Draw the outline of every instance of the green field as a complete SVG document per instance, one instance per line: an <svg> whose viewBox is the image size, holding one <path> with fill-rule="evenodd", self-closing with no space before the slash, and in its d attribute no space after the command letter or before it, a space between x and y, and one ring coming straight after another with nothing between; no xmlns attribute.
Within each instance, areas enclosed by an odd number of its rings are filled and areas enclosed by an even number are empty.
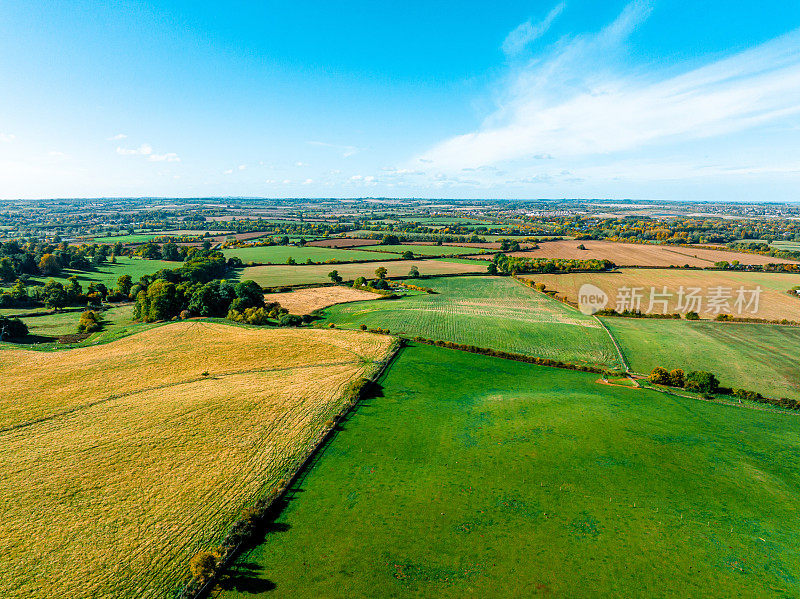
<svg viewBox="0 0 800 599"><path fill-rule="evenodd" d="M253 596L311 597L794 597L800 595L800 515L795 507L800 485L800 417L718 405L646 391L599 385L593 375L534 366L426 346L411 347L403 351L385 376L378 396L362 404L289 496L288 503L262 544L242 555L222 581L217 597L240 599Z"/></svg>
<svg viewBox="0 0 800 599"><path fill-rule="evenodd" d="M400 260L345 264L301 265L296 266L286 265L259 266L244 268L238 276L243 280L250 279L265 287L331 282L328 275L334 268L345 281L351 281L361 276L371 279L375 277L375 270L380 267L386 268L390 277L407 277L412 267L416 266L422 275L435 275L486 272L486 262L454 259Z"/></svg>
<svg viewBox="0 0 800 599"><path fill-rule="evenodd" d="M29 336L23 339L25 345L43 343L52 343L58 336L75 334L78 332L77 327L82 309L59 313L48 313L40 316L22 317L29 330ZM103 330L88 337L87 342L93 342L99 339L106 339L115 338L123 334L129 334L136 327L133 322L133 304L127 304L120 306L115 306L100 313L103 321Z"/></svg>
<svg viewBox="0 0 800 599"><path fill-rule="evenodd" d="M604 318L605 322L620 344L631 368L636 372L647 373L658 366L670 369L707 370L715 373L723 385L743 388L758 391L768 396L800 399L800 328L776 325L614 318Z"/></svg>
<svg viewBox="0 0 800 599"><path fill-rule="evenodd" d="M154 273L165 268L169 269L180 268L183 264L182 262L155 260L148 260L132 257L123 256L117 257L117 261L114 265L109 262L103 264L93 270L87 271L81 271L69 269L64 269L60 275L55 277L40 276L34 277L30 280L44 283L51 278L66 284L68 278L75 275L85 291L90 283L104 283L109 289L116 287L118 277L125 274L130 275L135 283L142 275Z"/></svg>
<svg viewBox="0 0 800 599"><path fill-rule="evenodd" d="M337 261L344 262L359 260L382 260L396 258L395 254L373 251L351 250L310 246L299 247L295 246L259 246L255 247L234 248L222 250L227 259L236 256L246 263L251 262L265 264L285 264L290 257L300 264L309 259L315 262Z"/></svg>
<svg viewBox="0 0 800 599"><path fill-rule="evenodd" d="M371 246L381 251L398 254L401 254L407 251L412 251L415 255L432 256L444 256L474 254L480 253L480 250L473 248L469 248L449 246L425 245L402 244L400 245L389 245Z"/></svg>
<svg viewBox="0 0 800 599"><path fill-rule="evenodd" d="M618 356L608 335L595 319L505 277L450 277L428 279L420 283L439 292L431 295L417 295L388 301L376 300L337 305L324 310L323 326L332 323L343 328L358 328L362 323L371 328L379 327L410 336L439 339L577 363L619 367Z"/></svg>

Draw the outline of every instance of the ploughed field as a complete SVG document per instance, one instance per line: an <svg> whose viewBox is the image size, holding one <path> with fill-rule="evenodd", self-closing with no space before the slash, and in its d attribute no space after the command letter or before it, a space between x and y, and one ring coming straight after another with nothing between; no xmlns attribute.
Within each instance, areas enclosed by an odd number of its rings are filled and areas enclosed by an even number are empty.
<svg viewBox="0 0 800 599"><path fill-rule="evenodd" d="M607 333L596 319L528 288L508 277L471 277L428 278L417 283L433 289L438 293L403 297L399 299L349 303L330 307L324 311L323 325L333 323L338 327L357 328L362 324L370 328L381 328L410 337L421 336L429 339L450 341L580 364L620 367L619 357Z"/></svg>
<svg viewBox="0 0 800 599"><path fill-rule="evenodd" d="M486 263L481 261L453 259L405 260L381 261L350 264L293 265L272 265L249 267L242 270L240 280L253 280L264 287L269 287L330 282L329 274L334 268L345 281L352 281L359 277L363 276L369 279L375 278L375 271L380 267L386 268L390 277L407 277L412 267L416 266L419 272L424 275L458 274L465 273L486 273ZM354 250L338 250L344 252L350 252Z"/></svg>
<svg viewBox="0 0 800 599"><path fill-rule="evenodd" d="M393 345L389 337L343 331L299 330L268 330L199 322L181 322L151 329L108 344L57 352L42 352L13 349L0 351L0 369L3 373L0 413L0 596L11 598L79 597L110 598L171 597L188 576L188 563L194 552L213 548L242 510L279 481L321 434L325 423L344 405L346 387L357 378L373 373Z"/></svg>
<svg viewBox="0 0 800 599"><path fill-rule="evenodd" d="M659 365L667 369L702 370L713 372L724 386L742 388L760 392L767 397L800 399L800 327L749 323L694 322L654 319L604 318L604 322L612 332L620 345L632 370L646 374Z"/></svg>
<svg viewBox="0 0 800 599"><path fill-rule="evenodd" d="M737 260L742 264L762 265L772 263L796 263L796 261L754 254L689 247L648 244L636 244L589 240L563 240L557 241L540 242L538 249L520 252L513 252L508 255L532 258L563 259L607 259L620 266L650 266L661 267L674 266L711 267L717 262L723 261L732 262ZM577 249L582 244L586 249Z"/></svg>
<svg viewBox="0 0 800 599"><path fill-rule="evenodd" d="M705 597L792 597L800 595L800 515L796 507L800 484L800 418L785 412L752 410L636 389L597 384L597 375L537 366L427 346L405 347L381 380L382 392L358 408L297 487L263 543L241 556L223 578L215 597L242 599L262 592L271 597Z"/></svg>
<svg viewBox="0 0 800 599"><path fill-rule="evenodd" d="M718 312L749 318L800 321L800 296L788 293L791 288L800 284L800 274L724 271L710 271L663 269L624 269L617 272L611 272L523 275L526 279L545 284L548 289L557 291L560 297L576 303L582 284L591 284L603 290L608 296L607 308L617 308L618 299L631 297L632 292L620 292L624 289L638 289L637 294L641 295L640 306L642 312L664 313L664 304L657 301L650 305L651 292L662 295L666 286L666 309L668 313L689 311L679 307L681 287L684 292L683 306L687 305L686 295L693 289L699 289L697 296L703 299L699 306L691 309L698 312L701 318L714 318ZM737 303L739 288L743 288L742 314L738 314ZM749 303L754 297L751 292L757 288L761 289L756 306ZM715 296L719 301L708 301ZM626 298L625 305L632 305ZM661 298L651 295L656 301Z"/></svg>

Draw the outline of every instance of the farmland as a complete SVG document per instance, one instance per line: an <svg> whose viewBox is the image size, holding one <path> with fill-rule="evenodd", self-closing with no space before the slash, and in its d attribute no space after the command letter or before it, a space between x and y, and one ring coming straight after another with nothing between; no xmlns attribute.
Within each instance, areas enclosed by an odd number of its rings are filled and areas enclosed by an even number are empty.
<svg viewBox="0 0 800 599"><path fill-rule="evenodd" d="M605 291L609 299L608 307L615 307L619 289L639 287L644 295L641 307L642 312L663 312L663 304L655 304L650 311L649 300L651 288L660 294L665 286L671 295L667 305L667 312L677 311L678 293L680 288L701 288L703 297L709 297L709 289L721 287L733 290L734 297L730 298L729 306L720 311L726 313L735 313L735 291L741 287L751 290L761 286L757 313L753 314L749 310L741 316L771 320L786 319L800 321L800 299L785 292L800 283L800 275L790 274L728 271L706 271L663 269L626 269L612 273L577 273L560 275L542 274L526 275L526 279L545 284L548 289L556 290L560 296L576 302L580 286L586 283L592 284ZM703 318L714 318L716 307L709 311L709 303L704 301L699 312Z"/></svg>
<svg viewBox="0 0 800 599"><path fill-rule="evenodd" d="M541 595L559 597L787 597L800 595L800 583L794 574L800 566L800 517L794 507L800 488L800 418L667 396L650 391L597 385L595 375L538 367L426 346L405 348L382 380L382 396L361 405L298 486L264 542L242 556L221 582L218 599L242 599L268 589L274 597L521 597Z"/></svg>
<svg viewBox="0 0 800 599"><path fill-rule="evenodd" d="M787 397L800 400L800 366L797 361L800 354L800 328L775 325L678 321L666 320L606 318L605 322L619 342L632 370L642 373L648 373L657 366L690 370L707 370L715 373L724 385L756 390L774 398Z"/></svg>
<svg viewBox="0 0 800 599"><path fill-rule="evenodd" d="M794 261L760 255L720 250L713 250L691 247L622 243L589 240L585 241L569 240L541 242L538 249L512 253L508 255L533 258L595 259L607 259L620 266L644 266L659 267L676 266L709 267L720 261L732 262L737 260L742 264L761 265L771 263L790 263ZM581 245L585 246L585 251L577 248Z"/></svg>
<svg viewBox="0 0 800 599"><path fill-rule="evenodd" d="M233 248L222 251L226 258L238 257L245 263L251 262L265 264L285 264L290 257L300 264L308 260L315 262L339 261L344 262L358 260L378 260L390 258L395 258L394 254L372 251L348 250L333 248L310 246L299 247L295 246L258 246L254 247Z"/></svg>
<svg viewBox="0 0 800 599"><path fill-rule="evenodd" d="M446 245L427 245L413 243L415 244L385 245L381 245L375 248L383 252L401 254L409 250L416 255L433 256L464 255L476 252L474 249L456 246Z"/></svg>
<svg viewBox="0 0 800 599"><path fill-rule="evenodd" d="M170 596L186 578L188 560L196 550L212 547L243 508L278 481L318 435L324 422L340 408L347 383L372 371L389 349L391 338L343 331L263 330L197 322L159 326L109 344L60 352L0 351L0 367L4 374L0 419L0 494L3 498L0 541L3 557L0 596L27 599L54 596L110 598Z"/></svg>
<svg viewBox="0 0 800 599"><path fill-rule="evenodd" d="M376 268L383 267L387 269L389 277L407 277L412 266L416 266L422 275L433 275L486 272L486 264L472 260L460 260L455 258L449 261L437 260L406 260L382 261L354 264L296 265L257 266L244 268L239 277L243 280L250 279L265 287L329 282L328 273L335 268L345 281L351 281L361 276L374 279ZM352 250L341 250L347 252Z"/></svg>
<svg viewBox="0 0 800 599"><path fill-rule="evenodd" d="M35 343L48 343L63 335L71 335L77 333L77 327L82 309L77 309L58 313L34 312L38 315L23 317L22 319L29 329L30 336L23 340L24 344ZM133 326L132 314L133 310L132 304L123 304L111 308L100 313L104 327L103 331L95 334L94 339L117 334Z"/></svg>
<svg viewBox="0 0 800 599"><path fill-rule="evenodd" d="M332 286L301 289L289 292L264 294L265 302L278 302L292 314L309 314L313 311L336 304L364 300L372 300L378 297L375 293L341 286Z"/></svg>
<svg viewBox="0 0 800 599"><path fill-rule="evenodd" d="M436 294L410 296L387 301L383 300L336 305L326 310L324 324L333 323L339 327L356 328L363 324L370 328L380 327L399 334L451 341L581 364L592 364L612 367L619 365L617 354L606 332L593 317L589 317L542 294L532 291L512 279L495 277L430 278L422 284L435 290Z"/></svg>

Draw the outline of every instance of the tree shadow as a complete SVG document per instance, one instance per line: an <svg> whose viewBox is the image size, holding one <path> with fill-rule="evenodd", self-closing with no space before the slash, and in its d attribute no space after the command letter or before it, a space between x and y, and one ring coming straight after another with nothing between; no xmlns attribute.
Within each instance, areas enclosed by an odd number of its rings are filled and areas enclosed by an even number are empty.
<svg viewBox="0 0 800 599"><path fill-rule="evenodd" d="M277 586L275 583L263 577L263 572L264 568L258 564L244 562L246 563L238 563L231 567L226 573L218 582L218 586L224 590L232 590L240 593L253 594L258 594L274 590Z"/></svg>

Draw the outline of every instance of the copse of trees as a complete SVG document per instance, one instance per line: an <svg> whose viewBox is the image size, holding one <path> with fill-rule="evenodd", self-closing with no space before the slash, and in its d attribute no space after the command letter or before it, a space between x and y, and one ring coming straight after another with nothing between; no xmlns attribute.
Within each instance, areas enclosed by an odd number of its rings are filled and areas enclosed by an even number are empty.
<svg viewBox="0 0 800 599"><path fill-rule="evenodd" d="M97 312L91 310L87 310L81 314L79 321L78 328L78 333L89 334L98 331L102 329L101 319Z"/></svg>
<svg viewBox="0 0 800 599"><path fill-rule="evenodd" d="M13 339L18 339L27 336L29 332L26 324L18 318L9 318L0 316L0 341L3 341Z"/></svg>
<svg viewBox="0 0 800 599"><path fill-rule="evenodd" d="M603 271L612 269L615 265L611 261L603 259L590 259L586 260L568 259L526 258L508 256L499 252L493 258L492 262L494 269L488 267L487 272L491 274L542 273L564 273L578 271Z"/></svg>

